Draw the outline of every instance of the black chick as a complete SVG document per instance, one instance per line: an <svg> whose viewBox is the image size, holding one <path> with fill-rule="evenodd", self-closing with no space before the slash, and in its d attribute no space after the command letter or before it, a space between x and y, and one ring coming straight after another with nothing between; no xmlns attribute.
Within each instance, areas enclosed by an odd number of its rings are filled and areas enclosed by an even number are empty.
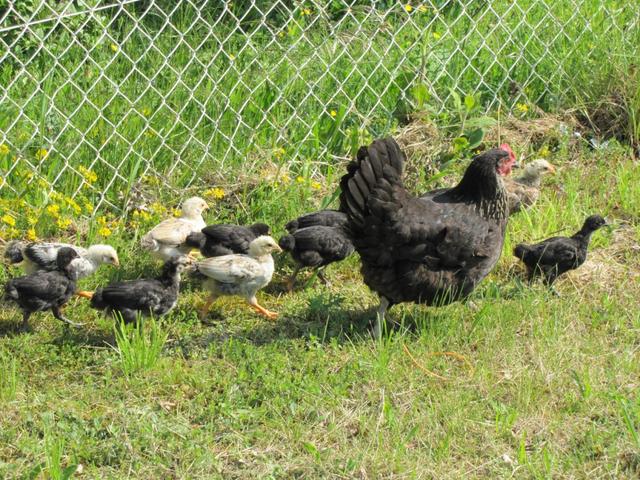
<svg viewBox="0 0 640 480"><path fill-rule="evenodd" d="M542 275L544 283L551 286L558 277L568 271L576 269L586 261L587 251L591 236L596 231L607 224L604 218L599 215L592 215L586 219L581 229L571 237L552 237L534 245L518 244L514 250L514 255L525 263L528 271L530 281L538 274Z"/></svg>
<svg viewBox="0 0 640 480"><path fill-rule="evenodd" d="M204 228L199 232L195 232L188 235L185 244L193 248L197 248L203 256L207 258L232 254L248 254L249 246L250 242L263 235L269 235L269 226L263 223L257 223L248 227L236 225L228 224L211 225Z"/></svg>
<svg viewBox="0 0 640 480"><path fill-rule="evenodd" d="M154 279L142 279L112 283L105 287L97 289L91 299L91 307L100 310L105 310L110 313L119 312L125 323L134 322L138 313L145 316L152 315L161 316L169 312L177 304L181 274L192 262L187 256L174 257L165 263L160 276Z"/></svg>
<svg viewBox="0 0 640 480"><path fill-rule="evenodd" d="M345 227L348 222L348 218L345 213L335 210L320 210L322 211L315 212L301 216L296 219L289 222L284 226L289 233L293 233L297 230L313 226Z"/></svg>
<svg viewBox="0 0 640 480"><path fill-rule="evenodd" d="M278 244L282 249L289 252L297 264L294 271L287 284L288 290L292 291L298 271L305 267L311 267L315 269L320 269L334 262L341 261L353 253L354 249L353 243L343 228L328 226L318 225L299 229L281 238ZM321 270L318 270L318 276L324 284L328 283Z"/></svg>
<svg viewBox="0 0 640 480"><path fill-rule="evenodd" d="M67 320L62 314L60 308L75 294L77 276L76 272L69 265L79 255L71 248L64 247L59 250L56 258L57 270L49 271L40 271L24 276L9 280L5 286L5 298L18 304L23 313L22 329L30 331L29 320L32 313L50 309L54 317L70 325L79 326L83 325Z"/></svg>

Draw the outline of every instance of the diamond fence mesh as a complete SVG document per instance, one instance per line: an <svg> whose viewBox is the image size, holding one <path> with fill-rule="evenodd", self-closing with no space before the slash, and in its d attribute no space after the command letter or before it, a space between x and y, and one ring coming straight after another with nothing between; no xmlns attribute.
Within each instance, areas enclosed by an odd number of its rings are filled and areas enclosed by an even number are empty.
<svg viewBox="0 0 640 480"><path fill-rule="evenodd" d="M161 0L93 1L0 1L0 213L13 233L30 206L44 211L52 198L65 198L80 213L88 215L105 208L121 211L130 199L131 190L142 178L167 192L195 185L207 185L259 169L264 161L292 164L310 174L327 170L366 137L387 133L418 109L443 115L466 95L475 95L483 110L529 105L550 109L558 107L580 87L574 84L575 70L588 68L591 61L607 62L606 51L612 44L637 56L640 8L633 2L582 0L435 0L405 3L391 1L327 0L294 1L290 0L178 1Z"/></svg>

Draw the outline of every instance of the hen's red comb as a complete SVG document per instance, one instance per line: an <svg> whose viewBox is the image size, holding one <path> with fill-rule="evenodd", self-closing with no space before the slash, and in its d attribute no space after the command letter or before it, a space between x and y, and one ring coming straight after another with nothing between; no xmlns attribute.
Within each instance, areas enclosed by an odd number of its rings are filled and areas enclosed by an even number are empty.
<svg viewBox="0 0 640 480"><path fill-rule="evenodd" d="M513 151L507 143L504 143L500 145L499 148L507 152L511 158L515 161L516 157L515 153Z"/></svg>

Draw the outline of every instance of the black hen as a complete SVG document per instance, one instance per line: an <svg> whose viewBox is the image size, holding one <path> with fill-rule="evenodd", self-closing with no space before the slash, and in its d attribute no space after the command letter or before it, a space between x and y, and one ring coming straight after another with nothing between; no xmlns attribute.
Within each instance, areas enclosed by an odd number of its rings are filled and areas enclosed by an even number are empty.
<svg viewBox="0 0 640 480"><path fill-rule="evenodd" d="M202 255L207 258L232 254L248 254L249 244L258 237L264 235L269 235L269 226L263 223L257 223L248 227L236 225L228 224L211 225L204 228L199 232L192 233L187 236L186 245L199 249Z"/></svg>
<svg viewBox="0 0 640 480"><path fill-rule="evenodd" d="M54 317L68 324L77 326L81 325L66 319L59 309L75 294L77 276L74 270L69 265L79 255L71 248L60 248L56 258L57 270L49 271L40 271L24 276L9 280L5 286L5 298L18 304L23 313L22 328L26 330L30 329L28 320L31 314L35 312L50 309Z"/></svg>
<svg viewBox="0 0 640 480"><path fill-rule="evenodd" d="M500 149L493 149L474 157L459 184L451 189L441 189L417 198L406 191L402 182L404 155L393 138L386 138L359 149L356 160L348 166L348 172L341 180L340 209L348 214L351 238L362 260L362 272L365 283L381 297L375 333L379 337L387 308L396 303L411 302L442 305L464 297L470 293L495 265L501 253L508 216L508 198L500 176L509 174L516 158L507 146Z"/></svg>
<svg viewBox="0 0 640 480"><path fill-rule="evenodd" d="M301 268L308 267L319 269L324 267L334 262L341 261L354 252L354 247L349 237L342 227L335 227L318 225L301 228L281 238L278 244L282 249L289 252L297 264L288 284L289 292L293 289L296 276ZM320 269L317 276L326 284L328 282Z"/></svg>
<svg viewBox="0 0 640 480"><path fill-rule="evenodd" d="M345 213L335 210L320 210L322 211L315 212L301 216L296 219L289 222L284 226L289 233L293 233L300 229L315 226L342 227L346 226L348 222L348 218Z"/></svg>
<svg viewBox="0 0 640 480"><path fill-rule="evenodd" d="M559 276L582 265L586 261L587 251L591 236L596 231L607 224L605 219L599 215L592 215L586 219L581 229L571 237L552 237L534 245L518 244L514 250L514 255L525 263L531 281L538 274L542 275L544 283L551 286Z"/></svg>
<svg viewBox="0 0 640 480"><path fill-rule="evenodd" d="M91 307L100 310L105 310L110 313L118 312L126 323L135 322L137 314L161 316L169 312L177 304L181 274L191 262L189 258L182 256L170 259L164 265L160 276L154 279L145 279L117 282L96 290L91 299Z"/></svg>

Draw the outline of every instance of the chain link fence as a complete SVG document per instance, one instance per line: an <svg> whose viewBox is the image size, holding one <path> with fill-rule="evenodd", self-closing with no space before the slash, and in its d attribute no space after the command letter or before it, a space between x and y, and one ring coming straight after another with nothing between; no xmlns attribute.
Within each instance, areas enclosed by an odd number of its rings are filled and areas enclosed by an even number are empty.
<svg viewBox="0 0 640 480"><path fill-rule="evenodd" d="M73 199L85 215L106 207L120 212L130 199L131 191L142 181L168 192L194 185L208 185L237 180L240 173L259 172L265 163L289 165L309 175L325 172L368 137L387 133L411 119L412 112L425 111L446 121L448 112L460 108L459 101L471 96L483 111L497 109L558 108L581 87L573 82L577 69L589 68L589 61L605 62L612 46L637 58L640 9L634 2L582 0L431 0L420 2L337 0L294 0L172 1L167 0L83 1L0 0L0 153L2 212L20 218L26 205L45 208L53 194Z"/></svg>

